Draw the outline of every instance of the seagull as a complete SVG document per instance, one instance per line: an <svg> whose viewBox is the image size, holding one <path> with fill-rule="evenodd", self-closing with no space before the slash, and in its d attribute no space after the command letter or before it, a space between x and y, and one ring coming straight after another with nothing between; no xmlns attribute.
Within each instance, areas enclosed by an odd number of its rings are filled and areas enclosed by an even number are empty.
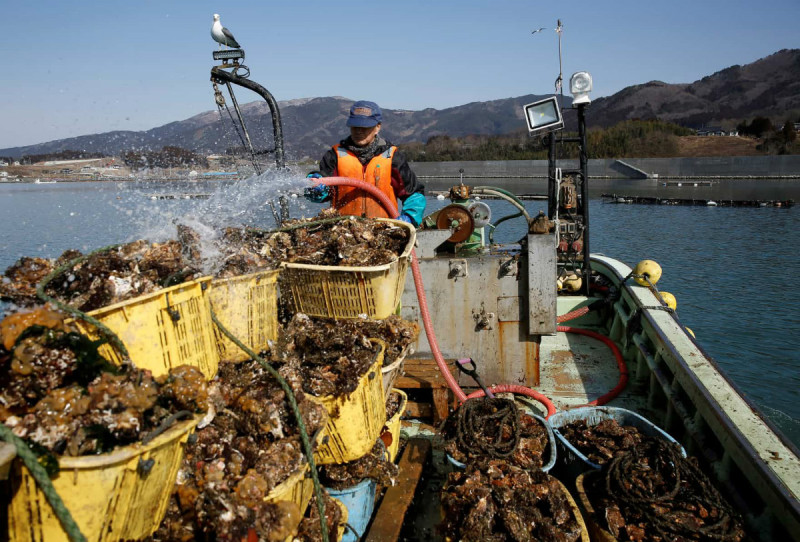
<svg viewBox="0 0 800 542"><path fill-rule="evenodd" d="M226 28L221 25L219 14L214 14L213 17L214 21L211 30L211 35L213 39L222 45L224 45L235 48L239 48L241 47L235 39L231 32Z"/></svg>
<svg viewBox="0 0 800 542"><path fill-rule="evenodd" d="M546 29L546 27L542 27L536 30L532 31L532 34L534 34L542 31Z"/></svg>

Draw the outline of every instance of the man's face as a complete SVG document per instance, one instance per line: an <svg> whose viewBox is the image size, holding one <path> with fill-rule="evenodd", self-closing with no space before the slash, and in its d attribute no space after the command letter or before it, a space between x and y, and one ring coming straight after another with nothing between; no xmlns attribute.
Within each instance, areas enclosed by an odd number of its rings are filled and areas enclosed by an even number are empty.
<svg viewBox="0 0 800 542"><path fill-rule="evenodd" d="M371 144L379 132L382 125L378 124L373 127L350 127L351 138L357 146L362 147Z"/></svg>

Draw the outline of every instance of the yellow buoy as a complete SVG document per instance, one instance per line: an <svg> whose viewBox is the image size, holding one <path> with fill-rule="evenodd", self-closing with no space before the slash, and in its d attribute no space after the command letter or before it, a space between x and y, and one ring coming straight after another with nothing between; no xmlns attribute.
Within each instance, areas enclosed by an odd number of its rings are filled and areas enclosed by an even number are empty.
<svg viewBox="0 0 800 542"><path fill-rule="evenodd" d="M659 264L652 260L641 260L636 266L632 272L636 275L641 275L642 277L635 277L635 281L642 286L648 286L648 282L643 277L647 277L652 284L655 285L662 275L662 270Z"/></svg>
<svg viewBox="0 0 800 542"><path fill-rule="evenodd" d="M677 305L677 301L674 295L668 292L662 291L659 293L663 301L667 306L673 310L676 310Z"/></svg>
<svg viewBox="0 0 800 542"><path fill-rule="evenodd" d="M696 338L695 334L694 333L690 328L686 327L685 326L686 331L694 338Z"/></svg>

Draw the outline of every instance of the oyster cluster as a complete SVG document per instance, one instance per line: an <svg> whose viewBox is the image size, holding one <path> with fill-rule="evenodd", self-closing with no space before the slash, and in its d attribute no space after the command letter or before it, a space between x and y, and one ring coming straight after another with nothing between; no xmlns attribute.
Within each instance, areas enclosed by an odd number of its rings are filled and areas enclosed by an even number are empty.
<svg viewBox="0 0 800 542"><path fill-rule="evenodd" d="M190 280L200 275L199 266L183 255L186 249L179 241L168 241L164 243L151 243L142 239L109 250L93 253L86 259L68 268L48 283L44 293L58 300L85 312L156 291L164 287ZM0 285L0 298L22 307L29 307L40 302L36 296L36 286L52 271L82 256L79 251L69 250L55 260L24 257L6 270Z"/></svg>
<svg viewBox="0 0 800 542"><path fill-rule="evenodd" d="M388 455L385 444L379 439L370 451L359 459L350 462L338 464L328 464L320 467L320 481L325 487L339 490L351 487L368 478L375 480L378 485L390 486L395 484L398 471L397 466L388 460Z"/></svg>
<svg viewBox="0 0 800 542"><path fill-rule="evenodd" d="M586 420L577 420L558 428L566 440L575 447L591 461L599 465L604 464L612 458L621 454L642 442L644 436L635 426L622 426L614 419L605 419L594 425L589 425Z"/></svg>
<svg viewBox="0 0 800 542"><path fill-rule="evenodd" d="M296 374L301 382L304 391L318 397L335 394L348 394L355 390L360 379L374 362L379 352L378 344L372 342L367 334L356 326L342 326L340 322L330 320L314 319L299 312L279 335L277 354L277 363L281 365L280 371L283 376Z"/></svg>
<svg viewBox="0 0 800 542"><path fill-rule="evenodd" d="M278 383L258 362L250 360L242 363L222 363L218 374L208 387L214 419L205 420L187 445L184 458L166 516L155 536L155 540L192 540L245 539L251 531L260 540L281 540L291 536L303 513L294 502L267 503L266 498L273 489L307 464L296 421L284 391ZM323 427L327 418L324 407L308 400L297 386L297 379L290 379L307 432L312 435Z"/></svg>
<svg viewBox="0 0 800 542"><path fill-rule="evenodd" d="M580 539L582 530L561 484L554 478L540 471L530 471L516 466L503 459L472 463L465 471L451 472L441 492L441 500L445 518L441 526L442 533L449 539L467 542L545 541L574 542Z"/></svg>
<svg viewBox="0 0 800 542"><path fill-rule="evenodd" d="M503 455L511 464L525 469L534 470L542 468L548 456L550 443L547 429L539 420L521 411L518 420L515 424L507 420L504 424L495 418L491 410L484 413L486 423L472 424L466 428L460 421L458 410L442 424L441 435L444 441L444 449L452 458L462 463L491 459L491 455L485 454L483 448L510 442L514 439L514 432L518 432L518 444ZM479 401L488 407L490 400L483 398L473 400ZM468 443L482 443L484 446L472 445ZM464 434L466 429L470 429L469 434Z"/></svg>
<svg viewBox="0 0 800 542"><path fill-rule="evenodd" d="M116 447L139 441L147 434L178 413L197 413L205 410L208 391L202 373L194 367L182 366L173 369L166 375L156 378L148 371L137 369L129 364L114 367L97 352L98 342L66 329L63 323L63 316L47 308L40 307L28 312L16 313L4 319L0 326L2 341L0 348L0 421L10 427L16 435L54 454L76 456L104 453Z"/></svg>
<svg viewBox="0 0 800 542"><path fill-rule="evenodd" d="M703 541L723 540L737 542L746 538L742 520L702 471L694 458L684 458L678 446L658 438L644 436L638 444L622 452L606 463L601 471L586 474L584 488L595 512L594 521L612 534L615 539L653 542L666 540Z"/></svg>
<svg viewBox="0 0 800 542"><path fill-rule="evenodd" d="M298 531L292 542L323 542L320 526L320 522L316 496L313 496L306 515L302 520L299 526ZM325 519L327 530L329 534L329 540L336 540L336 533L340 528L343 517L342 512L338 504L323 489L323 497L325 513Z"/></svg>

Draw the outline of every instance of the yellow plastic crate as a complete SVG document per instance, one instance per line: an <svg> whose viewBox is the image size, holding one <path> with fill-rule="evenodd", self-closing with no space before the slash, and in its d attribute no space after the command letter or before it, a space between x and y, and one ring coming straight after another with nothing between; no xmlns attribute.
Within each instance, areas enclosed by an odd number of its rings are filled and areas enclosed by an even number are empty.
<svg viewBox="0 0 800 542"><path fill-rule="evenodd" d="M356 389L348 395L331 395L319 397L307 396L323 405L330 416L326 425L326 433L314 454L315 461L318 465L347 462L360 458L370 451L381 433L386 421L385 400L382 383L381 370L384 355L385 343L377 339L370 339L381 346L375 360L366 373L362 376Z"/></svg>
<svg viewBox="0 0 800 542"><path fill-rule="evenodd" d="M310 476L310 465L306 462L303 466L281 483L274 487L265 498L265 502L274 502L287 501L297 504L301 516L304 514L314 493L313 479ZM324 425L311 439L312 445L317 444L322 440L326 432Z"/></svg>
<svg viewBox="0 0 800 542"><path fill-rule="evenodd" d="M390 461L394 463L399 450L400 440L401 418L407 406L407 394L401 390L397 389L392 389L390 393L396 392L400 395L401 401L398 411L386 422L386 431L388 431L392 438L391 443L387 448L389 455Z"/></svg>
<svg viewBox="0 0 800 542"><path fill-rule="evenodd" d="M99 320L117 334L128 350L131 360L139 369L149 369L155 377L166 374L170 369L184 364L197 367L209 380L217 373L219 355L214 338L207 291L211 278L204 277L93 311L87 314ZM74 323L83 333L95 339L99 337L97 329L78 318ZM122 361L118 352L108 344L100 348L101 355L118 364Z"/></svg>
<svg viewBox="0 0 800 542"><path fill-rule="evenodd" d="M212 280L208 295L211 307L224 327L246 345L257 353L267 348L269 341L277 340L277 280L280 270L271 270L225 279ZM244 361L250 357L225 336L215 325L214 332L220 359L227 361Z"/></svg>
<svg viewBox="0 0 800 542"><path fill-rule="evenodd" d="M282 293L290 294L296 311L313 316L341 319L356 318L362 315L375 319L383 319L394 313L400 301L403 291L411 252L416 241L416 231L413 226L401 221L386 219L377 219L407 229L409 233L409 240L401 255L394 261L384 265L363 267L324 266L290 263L283 263Z"/></svg>
<svg viewBox="0 0 800 542"><path fill-rule="evenodd" d="M389 391L392 387L397 377L403 374L403 371L405 359L411 349L411 345L407 345L394 362L389 365L382 368L382 378L384 393L388 398Z"/></svg>
<svg viewBox="0 0 800 542"><path fill-rule="evenodd" d="M190 433L199 421L198 417L191 420L180 422L145 445L135 444L101 455L78 457L59 457L60 472L51 482L87 540L99 542L145 538L155 531L165 515L169 499L183 456L184 445ZM11 487L12 498L8 508L8 532L10 540L29 541L65 541L69 540L46 498L21 460L16 460L12 466Z"/></svg>

